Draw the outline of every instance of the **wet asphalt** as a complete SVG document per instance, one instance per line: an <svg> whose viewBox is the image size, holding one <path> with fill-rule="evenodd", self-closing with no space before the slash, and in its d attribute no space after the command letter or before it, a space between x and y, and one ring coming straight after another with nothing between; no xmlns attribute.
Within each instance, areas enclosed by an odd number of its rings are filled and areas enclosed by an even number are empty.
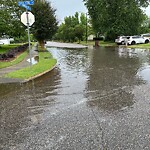
<svg viewBox="0 0 150 150"><path fill-rule="evenodd" d="M45 75L27 83L22 83L0 84L0 149L5 150L149 150L150 148L150 75L150 52L147 50L119 48L103 48L73 49L49 48L48 49L58 61L57 67L51 72Z"/></svg>

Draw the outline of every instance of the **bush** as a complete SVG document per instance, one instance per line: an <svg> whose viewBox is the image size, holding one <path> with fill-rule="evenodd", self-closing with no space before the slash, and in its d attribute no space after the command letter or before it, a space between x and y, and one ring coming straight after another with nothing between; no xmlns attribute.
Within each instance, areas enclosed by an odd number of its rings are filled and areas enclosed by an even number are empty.
<svg viewBox="0 0 150 150"><path fill-rule="evenodd" d="M8 60L12 58L16 58L15 57L18 53L23 52L26 50L27 50L28 46L28 44L24 44L24 45L19 46L11 49L5 53L4 54L0 54L0 60Z"/></svg>

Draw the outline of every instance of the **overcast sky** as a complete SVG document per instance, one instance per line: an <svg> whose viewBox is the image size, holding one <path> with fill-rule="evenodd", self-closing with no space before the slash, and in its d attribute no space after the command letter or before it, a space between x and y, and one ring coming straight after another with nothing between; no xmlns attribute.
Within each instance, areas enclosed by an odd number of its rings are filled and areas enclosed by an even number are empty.
<svg viewBox="0 0 150 150"><path fill-rule="evenodd" d="M86 14L87 10L86 7L85 7L83 2L81 1L83 0L50 0L52 4L53 7L57 9L56 14L58 18L58 20L63 21L64 19L64 17L69 16L71 16L75 14L75 12L85 12Z"/></svg>
<svg viewBox="0 0 150 150"><path fill-rule="evenodd" d="M75 12L85 12L86 14L87 10L86 7L85 7L83 2L81 1L83 0L48 0L51 1L53 7L57 9L56 14L59 21L62 22L64 19L64 17L69 16L71 16L75 14ZM150 17L150 5L146 10L146 14Z"/></svg>

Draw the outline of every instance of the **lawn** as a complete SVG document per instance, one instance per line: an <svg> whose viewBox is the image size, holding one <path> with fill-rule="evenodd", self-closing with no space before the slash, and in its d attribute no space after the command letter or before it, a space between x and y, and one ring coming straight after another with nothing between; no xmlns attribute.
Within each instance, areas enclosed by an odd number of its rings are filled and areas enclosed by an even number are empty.
<svg viewBox="0 0 150 150"><path fill-rule="evenodd" d="M6 75L5 76L5 77L12 78L26 79L30 79L30 78L40 74L44 72L48 71L53 68L56 64L57 63L56 58L55 60L49 52L39 52L39 62L37 64L33 65L30 67L24 68L10 73Z"/></svg>
<svg viewBox="0 0 150 150"><path fill-rule="evenodd" d="M99 41L99 46L104 46L102 47L109 46L117 46L115 42L109 42L103 41ZM92 45L95 45L95 41L88 41L86 44L86 41L81 41L80 44L85 45L90 45L88 46ZM76 41L76 43L77 43L77 42Z"/></svg>
<svg viewBox="0 0 150 150"><path fill-rule="evenodd" d="M127 47L134 48L139 48L146 49L150 49L150 43L146 44L141 44L131 45Z"/></svg>
<svg viewBox="0 0 150 150"><path fill-rule="evenodd" d="M11 49L19 46L23 44L11 44L9 45L0 45L0 54L1 54L5 53Z"/></svg>
<svg viewBox="0 0 150 150"><path fill-rule="evenodd" d="M132 48L140 48L145 49L143 48L150 49L150 43L147 44L142 44L130 45L127 47ZM103 41L99 41L99 46L105 46L103 47L114 46L119 46L114 42L109 42ZM81 44L86 45L95 45L95 42L93 41L88 41L86 44L86 41L81 41L80 45Z"/></svg>
<svg viewBox="0 0 150 150"><path fill-rule="evenodd" d="M23 61L23 60L27 55L27 51L24 52L16 57L16 58L11 61L0 61L0 69L3 68L11 66L17 64L22 61ZM21 45L23 45L22 42L21 44L17 44L3 45L0 46L0 54L2 54L6 53L11 49L12 49Z"/></svg>
<svg viewBox="0 0 150 150"><path fill-rule="evenodd" d="M3 68L4 68L17 64L22 61L23 61L26 56L27 56L28 52L26 51L24 52L14 59L15 60L9 61L4 61L2 62L1 60L0 65L0 69Z"/></svg>

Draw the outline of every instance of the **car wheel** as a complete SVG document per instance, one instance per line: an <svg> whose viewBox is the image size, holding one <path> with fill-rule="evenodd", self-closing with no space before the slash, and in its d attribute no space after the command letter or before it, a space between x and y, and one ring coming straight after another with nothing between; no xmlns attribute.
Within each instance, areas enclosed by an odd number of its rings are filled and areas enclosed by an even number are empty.
<svg viewBox="0 0 150 150"><path fill-rule="evenodd" d="M136 43L137 42L133 41L132 40L131 45L135 45Z"/></svg>
<svg viewBox="0 0 150 150"><path fill-rule="evenodd" d="M148 42L149 44L149 40L145 40L146 45Z"/></svg>
<svg viewBox="0 0 150 150"><path fill-rule="evenodd" d="M124 41L123 42L122 40L121 45L124 45Z"/></svg>

